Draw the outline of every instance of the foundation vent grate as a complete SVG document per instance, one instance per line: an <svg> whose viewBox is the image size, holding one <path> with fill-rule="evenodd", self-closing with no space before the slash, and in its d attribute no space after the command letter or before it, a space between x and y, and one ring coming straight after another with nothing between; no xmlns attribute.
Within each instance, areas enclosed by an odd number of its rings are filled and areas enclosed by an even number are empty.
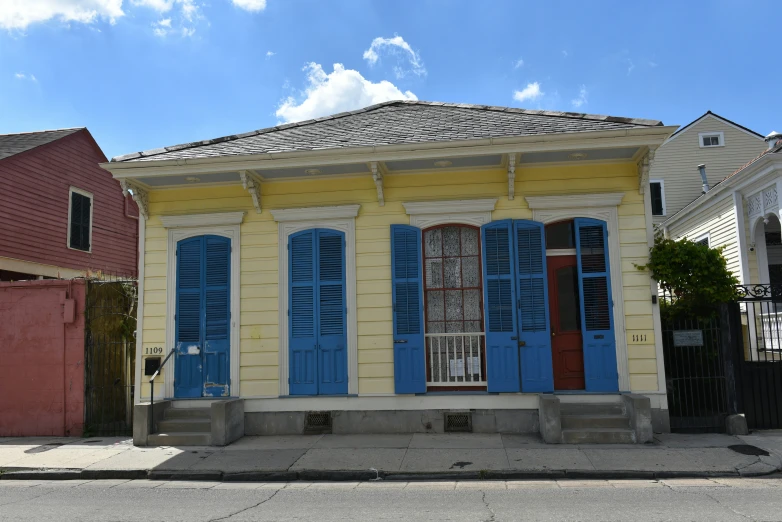
<svg viewBox="0 0 782 522"><path fill-rule="evenodd" d="M304 431L309 434L315 433L319 434L324 433L331 433L332 425L332 421L331 412L327 411L312 411L306 413Z"/></svg>
<svg viewBox="0 0 782 522"><path fill-rule="evenodd" d="M448 413L445 413L445 421L444 432L472 432L472 417L470 412L452 412Z"/></svg>

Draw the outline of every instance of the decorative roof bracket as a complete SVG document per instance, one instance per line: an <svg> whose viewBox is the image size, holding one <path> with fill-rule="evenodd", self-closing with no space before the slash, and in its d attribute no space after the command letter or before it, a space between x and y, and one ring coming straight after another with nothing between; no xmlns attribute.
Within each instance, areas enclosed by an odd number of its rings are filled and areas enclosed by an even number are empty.
<svg viewBox="0 0 782 522"><path fill-rule="evenodd" d="M261 199L261 178L252 171L244 170L238 172L241 179L244 190L245 188L250 193L256 212L260 214L262 212Z"/></svg>
<svg viewBox="0 0 782 522"><path fill-rule="evenodd" d="M370 162L370 167L372 172L372 176L376 186L379 206L383 207L385 203L384 199L383 174L379 166L377 161Z"/></svg>
<svg viewBox="0 0 782 522"><path fill-rule="evenodd" d="M149 219L149 202L148 193L146 189L140 187L139 185L132 181L123 179L120 183L124 196L127 197L129 193L139 208L139 212L145 219Z"/></svg>
<svg viewBox="0 0 782 522"><path fill-rule="evenodd" d="M515 180L516 154L508 154L508 199L513 200L515 196Z"/></svg>
<svg viewBox="0 0 782 522"><path fill-rule="evenodd" d="M645 195L649 182L650 171L653 163L656 150L656 147L649 147L649 149L645 155L641 159L638 165L639 181L639 194Z"/></svg>

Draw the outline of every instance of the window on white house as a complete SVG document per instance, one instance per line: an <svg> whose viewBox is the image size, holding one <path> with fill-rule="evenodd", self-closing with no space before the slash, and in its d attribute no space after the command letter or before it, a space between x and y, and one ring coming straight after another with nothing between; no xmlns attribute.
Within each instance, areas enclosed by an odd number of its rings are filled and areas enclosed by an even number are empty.
<svg viewBox="0 0 782 522"><path fill-rule="evenodd" d="M68 246L73 249L85 251L90 251L91 247L91 220L92 194L71 187L70 192L69 227L68 232Z"/></svg>
<svg viewBox="0 0 782 522"><path fill-rule="evenodd" d="M708 234L699 238L695 239L695 243L697 243L705 246L710 247L710 239Z"/></svg>
<svg viewBox="0 0 782 522"><path fill-rule="evenodd" d="M652 216L664 216L666 213L665 208L664 189L664 185L663 181L650 181L650 192L652 211Z"/></svg>
<svg viewBox="0 0 782 522"><path fill-rule="evenodd" d="M717 133L699 133L700 147L702 148L715 147L719 147L724 145L724 134L721 132Z"/></svg>

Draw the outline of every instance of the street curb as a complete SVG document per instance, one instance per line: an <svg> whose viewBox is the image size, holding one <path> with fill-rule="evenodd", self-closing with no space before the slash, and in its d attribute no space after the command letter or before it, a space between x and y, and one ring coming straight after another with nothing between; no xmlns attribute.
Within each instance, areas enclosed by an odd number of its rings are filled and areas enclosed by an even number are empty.
<svg viewBox="0 0 782 522"><path fill-rule="evenodd" d="M664 471L600 470L499 470L427 472L376 471L368 470L317 470L224 472L217 470L147 470L143 469L127 470L30 469L0 473L0 480L65 480L84 479L88 480L117 479L133 480L144 479L170 481L268 482L323 481L365 481L374 480L419 482L432 481L479 480L550 480L555 479L604 480L646 480L704 478L749 478L776 474L778 470L743 475L738 472L694 471Z"/></svg>

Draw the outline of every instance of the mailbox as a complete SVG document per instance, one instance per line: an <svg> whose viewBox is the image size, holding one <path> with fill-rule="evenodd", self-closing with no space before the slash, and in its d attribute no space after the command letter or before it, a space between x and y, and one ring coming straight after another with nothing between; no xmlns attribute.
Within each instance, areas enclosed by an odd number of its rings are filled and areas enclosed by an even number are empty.
<svg viewBox="0 0 782 522"><path fill-rule="evenodd" d="M144 362L144 372L145 376L151 376L160 368L161 364L161 357L153 357L151 358L146 358Z"/></svg>

